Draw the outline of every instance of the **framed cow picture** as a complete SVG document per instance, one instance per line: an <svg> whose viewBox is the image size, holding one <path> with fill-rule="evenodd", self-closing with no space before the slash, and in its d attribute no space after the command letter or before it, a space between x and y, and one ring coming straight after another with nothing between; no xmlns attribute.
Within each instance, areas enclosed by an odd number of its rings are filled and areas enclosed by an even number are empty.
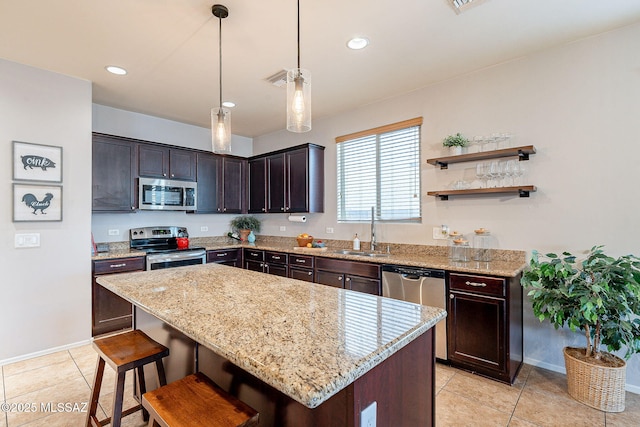
<svg viewBox="0 0 640 427"><path fill-rule="evenodd" d="M33 222L56 221L62 221L62 186L58 185L38 185L15 183L13 185L13 222Z"/></svg>
<svg viewBox="0 0 640 427"><path fill-rule="evenodd" d="M62 147L37 144L15 141L13 141L13 179L24 181L36 181L62 183Z"/></svg>

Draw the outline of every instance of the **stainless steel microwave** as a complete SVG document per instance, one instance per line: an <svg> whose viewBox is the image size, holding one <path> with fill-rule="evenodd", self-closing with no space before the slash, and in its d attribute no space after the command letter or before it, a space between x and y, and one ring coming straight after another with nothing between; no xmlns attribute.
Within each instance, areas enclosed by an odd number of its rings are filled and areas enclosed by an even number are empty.
<svg viewBox="0 0 640 427"><path fill-rule="evenodd" d="M189 211L196 210L197 206L197 183L195 182L149 178L140 177L139 180L139 190L138 209L145 210L166 210Z"/></svg>

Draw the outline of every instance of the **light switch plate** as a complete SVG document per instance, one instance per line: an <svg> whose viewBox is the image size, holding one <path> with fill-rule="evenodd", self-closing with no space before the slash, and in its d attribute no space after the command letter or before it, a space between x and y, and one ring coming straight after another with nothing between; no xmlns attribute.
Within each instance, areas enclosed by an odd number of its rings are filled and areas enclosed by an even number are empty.
<svg viewBox="0 0 640 427"><path fill-rule="evenodd" d="M363 427L376 427L377 402L373 401L368 407L361 411L360 417L361 421L360 426Z"/></svg>
<svg viewBox="0 0 640 427"><path fill-rule="evenodd" d="M286 226L281 226L279 227L280 231L286 231Z"/></svg>
<svg viewBox="0 0 640 427"><path fill-rule="evenodd" d="M201 232L207 232L209 231L208 226L201 226L200 229Z"/></svg>
<svg viewBox="0 0 640 427"><path fill-rule="evenodd" d="M334 233L334 229L331 227L326 227L325 232L328 234L332 234Z"/></svg>
<svg viewBox="0 0 640 427"><path fill-rule="evenodd" d="M40 247L40 233L23 233L19 234L15 234L15 240L14 244L15 248L27 248Z"/></svg>

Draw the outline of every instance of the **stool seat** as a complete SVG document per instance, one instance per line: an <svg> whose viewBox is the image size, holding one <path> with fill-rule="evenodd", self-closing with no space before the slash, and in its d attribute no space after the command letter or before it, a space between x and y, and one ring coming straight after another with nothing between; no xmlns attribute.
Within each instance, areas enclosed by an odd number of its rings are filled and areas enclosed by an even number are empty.
<svg viewBox="0 0 640 427"><path fill-rule="evenodd" d="M220 427L250 427L258 425L259 414L251 407L224 391L203 374L199 372L142 395L142 405L149 413L149 427L159 426L164 427L188 427L197 426Z"/></svg>
<svg viewBox="0 0 640 427"><path fill-rule="evenodd" d="M140 394L144 394L146 390L146 385L143 366L155 362L160 386L166 385L166 380L162 358L169 356L169 349L153 340L140 330L134 330L116 335L94 340L93 347L99 357L95 373L89 409L87 416L86 427L98 427L110 423L112 427L121 427L121 418L142 409L144 419L148 419L148 414L140 404L123 411L124 388L126 372L133 369L137 369ZM115 387L111 417L103 420L98 420L96 415L105 364L109 365L116 373Z"/></svg>

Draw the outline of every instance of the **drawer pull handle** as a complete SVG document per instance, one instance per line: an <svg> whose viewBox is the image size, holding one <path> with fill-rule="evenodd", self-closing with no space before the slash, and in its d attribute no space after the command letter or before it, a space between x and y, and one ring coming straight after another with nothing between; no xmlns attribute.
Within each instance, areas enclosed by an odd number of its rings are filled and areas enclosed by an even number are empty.
<svg viewBox="0 0 640 427"><path fill-rule="evenodd" d="M279 260L282 258L279 256L272 256L272 259Z"/></svg>
<svg viewBox="0 0 640 427"><path fill-rule="evenodd" d="M125 263L122 263L118 264L112 264L111 263L110 268L115 268L126 267L127 264Z"/></svg>
<svg viewBox="0 0 640 427"><path fill-rule="evenodd" d="M224 252L226 253L219 253L218 252L217 257L223 257L228 255L228 253Z"/></svg>
<svg viewBox="0 0 640 427"><path fill-rule="evenodd" d="M306 260L302 259L296 259L296 262L299 263L306 264Z"/></svg>
<svg viewBox="0 0 640 427"><path fill-rule="evenodd" d="M469 286L476 287L486 287L487 285L486 283L482 283L466 281L465 284Z"/></svg>

